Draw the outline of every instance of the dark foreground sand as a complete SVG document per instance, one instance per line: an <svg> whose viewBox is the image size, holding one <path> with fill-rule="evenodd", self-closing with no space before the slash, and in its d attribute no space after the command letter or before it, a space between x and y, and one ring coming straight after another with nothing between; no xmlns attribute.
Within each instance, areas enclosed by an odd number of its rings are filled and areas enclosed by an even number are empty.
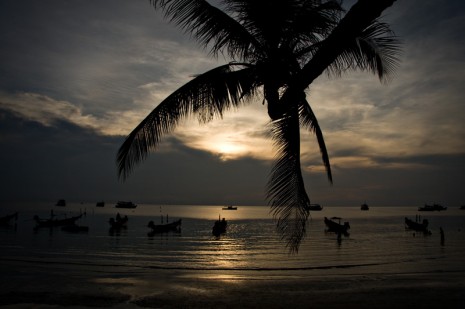
<svg viewBox="0 0 465 309"><path fill-rule="evenodd" d="M77 269L71 272L69 270L48 275L45 267L41 277L29 275L27 269L16 271L2 271L2 282L0 286L0 307L5 308L132 308L281 308L446 308L465 308L465 275L462 271L442 273L378 273L354 274L332 270L328 272L287 274L260 272L184 271L158 270L114 273L95 270L91 273Z"/></svg>

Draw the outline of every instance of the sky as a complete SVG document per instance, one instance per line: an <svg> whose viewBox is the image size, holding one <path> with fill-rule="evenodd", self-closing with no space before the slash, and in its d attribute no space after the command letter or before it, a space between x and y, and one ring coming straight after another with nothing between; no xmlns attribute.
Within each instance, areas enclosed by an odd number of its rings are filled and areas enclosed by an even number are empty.
<svg viewBox="0 0 465 309"><path fill-rule="evenodd" d="M187 35L164 19L162 13L154 10L148 0L75 0L71 1L53 0L0 0L0 201L55 201L60 198L85 202L129 200L139 203L172 204L202 204L267 205L265 190L274 156L273 145L267 134L268 118L266 108L260 101L230 112L206 125L200 125L195 117L184 122L170 135L165 137L159 149L138 166L125 182L118 180L115 158L118 148L136 125L168 95L198 74L227 62L226 58L213 59ZM307 95L322 128L331 161L334 181L331 186L326 177L315 137L306 131L302 135L302 166L306 188L312 202L330 206L357 206L366 201L371 206L417 206L435 202L454 207L465 204L465 102L465 2L461 0L399 0L382 15L403 43L399 66L390 82L384 85L372 74L365 72L351 72L338 78L322 76L308 88ZM354 1L346 1L347 8Z"/></svg>

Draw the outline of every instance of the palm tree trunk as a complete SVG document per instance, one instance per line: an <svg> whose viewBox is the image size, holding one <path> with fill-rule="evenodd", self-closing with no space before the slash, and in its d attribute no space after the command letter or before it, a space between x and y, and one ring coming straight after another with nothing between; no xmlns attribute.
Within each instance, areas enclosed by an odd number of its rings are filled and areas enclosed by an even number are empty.
<svg viewBox="0 0 465 309"><path fill-rule="evenodd" d="M285 239L291 252L297 252L300 242L305 235L306 230L305 225L308 215L306 207L310 202L306 193L301 173L299 160L294 161L289 158L298 157L300 140L293 140L292 136L284 138L281 136L277 139L279 147L280 157L273 170L272 176L268 190L275 218L279 218L277 227L283 239ZM281 106L287 106L287 112L295 111L299 102L298 95L304 92L306 88L330 66L344 51L350 42L354 41L372 22L380 16L385 9L391 6L397 0L359 0L351 8L338 25L322 44L320 48L289 84L288 88L280 100ZM292 126L288 127L278 127L284 125L297 124L297 130L295 134L299 135L298 118L295 114L288 114L289 119L278 117L273 123L278 126L276 131L282 133L291 131ZM285 179L288 186L280 186L275 184L281 184ZM284 196L287 200L279 199ZM282 141L291 142L287 144Z"/></svg>

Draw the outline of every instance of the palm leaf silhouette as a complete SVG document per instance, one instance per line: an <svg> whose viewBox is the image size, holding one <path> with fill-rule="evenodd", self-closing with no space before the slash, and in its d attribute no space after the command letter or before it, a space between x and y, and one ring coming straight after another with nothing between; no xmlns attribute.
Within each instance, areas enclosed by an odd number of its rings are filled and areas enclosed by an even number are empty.
<svg viewBox="0 0 465 309"><path fill-rule="evenodd" d="M119 176L123 179L127 178L135 165L147 157L149 152L156 149L163 136L171 132L181 120L191 114L196 114L200 122L208 122L216 116L222 117L224 111L233 107L237 107L243 102L249 102L243 98L254 95L255 88L253 74L253 69L247 68L235 71L230 70L238 64L228 64L216 68L198 76L174 92L163 101L129 134L120 148L117 157Z"/></svg>

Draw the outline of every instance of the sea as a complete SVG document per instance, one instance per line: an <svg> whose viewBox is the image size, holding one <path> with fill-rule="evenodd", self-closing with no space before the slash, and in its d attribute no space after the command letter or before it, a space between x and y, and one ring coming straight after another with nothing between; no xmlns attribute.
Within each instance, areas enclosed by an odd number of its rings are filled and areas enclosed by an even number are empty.
<svg viewBox="0 0 465 309"><path fill-rule="evenodd" d="M315 274L412 273L460 273L465 271L465 211L453 206L441 212L418 212L418 206L393 207L371 206L368 211L361 211L359 207L325 207L320 211L312 211L307 224L307 234L297 253L290 253L285 243L276 232L276 224L267 206L238 206L237 210L223 210L224 205L168 205L140 204L134 209L115 208L115 203L107 203L103 208L91 203L69 203L64 207L55 206L51 203L2 204L0 217L19 210L18 219L9 226L0 228L0 260L4 266L2 272L26 269L31 272L46 269L56 272L77 268L92 272L148 272L162 269L182 271L194 270L198 273L216 271L226 276L257 274L270 277L303 276ZM86 213L76 224L88 227L88 231L75 233L65 232L60 227L35 229L34 215L49 219L52 210L55 218L64 218ZM340 217L342 221L350 224L350 234L339 239L336 234L325 231L324 217ZM151 235L147 225L150 220L157 224L170 222L182 218L182 231ZM405 217L415 220L428 219L431 233L427 235L406 229L404 222ZM127 228L116 233L110 229L109 220L118 214L129 217ZM225 218L228 222L227 232L219 237L212 236L212 227L217 218ZM444 232L444 240L440 234L441 227Z"/></svg>

